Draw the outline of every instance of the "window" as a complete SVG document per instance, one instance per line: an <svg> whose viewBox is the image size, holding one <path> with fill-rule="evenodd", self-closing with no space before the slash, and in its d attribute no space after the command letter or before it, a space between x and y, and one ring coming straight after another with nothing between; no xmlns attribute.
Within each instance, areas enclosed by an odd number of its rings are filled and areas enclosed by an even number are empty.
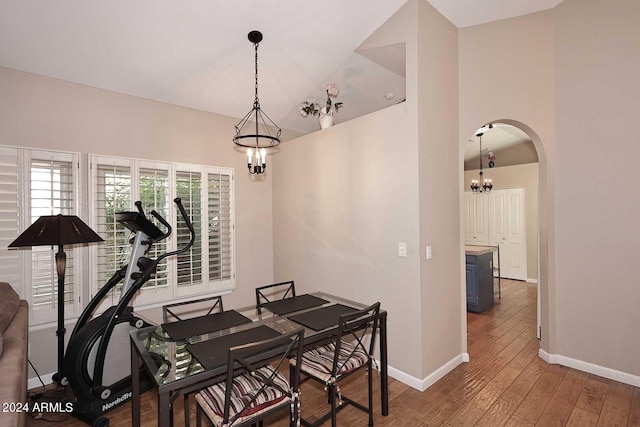
<svg viewBox="0 0 640 427"><path fill-rule="evenodd" d="M145 284L135 301L136 305L166 301L176 297L214 291L232 290L235 286L233 255L233 175L231 169L185 164L164 163L112 157L90 156L92 175L91 187L93 196L91 209L96 231L108 241L101 246L96 256L94 293L104 285L115 271L129 262L129 232L115 221L115 212L134 209L134 202L140 200L146 214L154 209L168 220L174 230L169 238L155 245L147 257L155 258L162 253L184 247L190 239L189 230L177 211L173 198L180 197L194 227L196 234L194 245L185 253L165 259L158 267L156 277ZM119 297L118 291L111 298ZM165 230L160 223L159 228Z"/></svg>
<svg viewBox="0 0 640 427"><path fill-rule="evenodd" d="M5 248L40 216L61 214L68 215L77 214L78 154L0 147L0 244ZM0 270L4 279L14 286L23 298L30 302L32 324L54 321L57 316L57 275L55 265L55 255L58 247L36 246L29 249L1 249L0 254ZM65 311L71 315L77 314L77 289L76 278L81 275L76 260L82 248L64 247L67 258L64 295Z"/></svg>
<svg viewBox="0 0 640 427"><path fill-rule="evenodd" d="M12 148L0 147L0 267L0 272L2 279L17 288L23 297L27 294L22 290L23 282L16 266L20 264L20 251L7 249L7 247L20 233L19 210L18 179L19 175L18 164L18 150Z"/></svg>
<svg viewBox="0 0 640 427"><path fill-rule="evenodd" d="M183 254L165 259L158 267L153 278L146 283L134 301L135 305L164 302L183 296L232 290L235 286L233 186L233 169L89 155L89 181L87 186L81 186L81 165L86 163L87 157L82 158L80 154L0 146L0 272L3 280L11 283L20 295L30 303L31 325L53 322L57 319L57 275L55 265L55 254L58 248L45 246L20 249L7 249L8 245L40 216L61 214L77 215L101 236L106 242L87 246L79 245L64 247L67 258L64 289L65 313L67 318L78 316L93 294L109 280L117 270L129 263L131 232L115 221L115 212L135 210L134 202L141 200L145 214L155 210L171 224L173 232L169 238L156 244L146 256L152 258L184 246L191 237L186 225L178 214L173 199L180 196L197 232L193 248ZM103 310L115 303L121 294L118 287L98 310ZM80 212L80 206L88 206L88 211Z"/></svg>
<svg viewBox="0 0 640 427"><path fill-rule="evenodd" d="M232 265L231 237L233 228L232 224L231 193L231 180L229 175L222 174L208 173L208 238L209 274L210 280L230 280L232 273L231 269Z"/></svg>
<svg viewBox="0 0 640 427"><path fill-rule="evenodd" d="M176 171L176 190L177 196L181 198L186 211L191 213L191 221L195 231L195 238L193 246L184 254L178 255L177 264L177 283L179 287L185 287L195 285L202 283L202 207L203 203L202 196L202 177L200 171ZM177 229L176 235L178 240L178 247L182 247L187 244L190 239L190 232L185 224L182 223Z"/></svg>
<svg viewBox="0 0 640 427"><path fill-rule="evenodd" d="M30 197L31 211L30 224L42 216L54 215L58 214L71 215L75 214L74 204L75 204L73 164L70 156L61 155L53 156L43 152L32 152L30 171ZM41 307L53 306L57 301L57 274L55 266L55 252L59 249L43 246L31 248L31 306L36 310ZM65 304L73 304L74 300L75 288L74 284L75 274L73 251L65 247L66 262L64 298Z"/></svg>

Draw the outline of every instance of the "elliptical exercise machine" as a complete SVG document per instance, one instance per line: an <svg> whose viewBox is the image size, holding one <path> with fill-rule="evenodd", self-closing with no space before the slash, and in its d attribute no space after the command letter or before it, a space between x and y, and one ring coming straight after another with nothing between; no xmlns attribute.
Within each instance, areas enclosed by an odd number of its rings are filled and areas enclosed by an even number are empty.
<svg viewBox="0 0 640 427"><path fill-rule="evenodd" d="M63 373L71 386L76 397L73 415L96 427L105 427L109 425L109 419L101 415L107 411L129 400L131 396L130 350L129 331L149 325L150 324L135 315L131 303L133 298L146 282L150 280L160 262L168 257L184 253L192 246L195 239L195 231L179 197L174 201L191 234L190 240L186 246L177 250L163 254L154 259L150 259L144 256L154 244L168 237L172 231L170 224L154 210L150 214L168 230L164 233L146 216L139 201L135 203L138 212L120 212L115 214L116 220L136 235L129 241L132 245L130 262L116 271L106 284L95 295L83 311L70 337L64 360ZM110 291L124 279L118 303L92 319L93 313ZM152 385L141 366L141 391L149 389Z"/></svg>

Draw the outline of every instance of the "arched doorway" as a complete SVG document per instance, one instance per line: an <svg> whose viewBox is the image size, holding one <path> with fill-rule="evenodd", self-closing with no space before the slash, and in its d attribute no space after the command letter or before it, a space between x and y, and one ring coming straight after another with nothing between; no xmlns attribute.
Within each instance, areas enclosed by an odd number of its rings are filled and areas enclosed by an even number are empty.
<svg viewBox="0 0 640 427"><path fill-rule="evenodd" d="M490 246L499 246L495 235L491 237L491 230L487 229L484 236L471 236L468 232L469 197L471 180L491 179L492 192L497 198L499 192L509 193L514 189L521 189L526 201L524 206L527 219L525 273L514 278L537 284L537 336L543 340L542 346L546 348L545 337L539 335L548 323L548 295L547 268L548 264L547 241L547 225L543 214L547 209L546 157L540 139L534 130L523 123L509 119L498 119L489 122L470 132L471 137L462 139L461 153L461 244L463 249L471 237L476 237L478 243ZM466 312L463 311L464 337L467 338ZM481 203L488 203L486 199L473 209L486 209ZM480 149L478 133L482 133L482 153ZM481 158L484 176L479 175ZM488 163L492 159L495 167L490 168ZM482 191L482 181L479 189Z"/></svg>

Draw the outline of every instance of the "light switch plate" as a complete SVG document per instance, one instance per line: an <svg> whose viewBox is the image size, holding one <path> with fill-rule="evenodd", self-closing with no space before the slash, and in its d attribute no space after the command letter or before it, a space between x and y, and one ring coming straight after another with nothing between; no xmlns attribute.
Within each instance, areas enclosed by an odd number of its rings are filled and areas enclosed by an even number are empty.
<svg viewBox="0 0 640 427"><path fill-rule="evenodd" d="M407 246L406 242L399 242L398 247L398 256L401 257L407 257Z"/></svg>
<svg viewBox="0 0 640 427"><path fill-rule="evenodd" d="M432 259L432 248L429 244L427 247L426 245L426 259L428 260Z"/></svg>

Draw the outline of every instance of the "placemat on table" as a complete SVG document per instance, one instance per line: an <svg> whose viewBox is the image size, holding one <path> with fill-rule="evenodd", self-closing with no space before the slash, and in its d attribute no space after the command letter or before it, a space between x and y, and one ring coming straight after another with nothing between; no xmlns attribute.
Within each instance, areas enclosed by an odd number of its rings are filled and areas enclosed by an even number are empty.
<svg viewBox="0 0 640 427"><path fill-rule="evenodd" d="M293 297L270 302L263 305L263 307L279 315L283 315L306 309L322 305L328 303L329 301L323 299L309 294L304 294Z"/></svg>
<svg viewBox="0 0 640 427"><path fill-rule="evenodd" d="M187 349L198 361L207 370L224 365L228 362L228 352L231 347L247 344L277 337L283 335L267 326L262 325L257 327L212 339L192 344L186 344Z"/></svg>
<svg viewBox="0 0 640 427"><path fill-rule="evenodd" d="M207 333L226 329L248 323L251 323L251 320L234 310L231 310L179 321L161 324L163 328L173 340L179 340Z"/></svg>
<svg viewBox="0 0 640 427"><path fill-rule="evenodd" d="M288 318L297 323L313 330L318 331L334 326L338 324L340 315L341 315L357 311L356 308L351 307L340 304L335 304L330 306L317 309L296 315L290 316Z"/></svg>

